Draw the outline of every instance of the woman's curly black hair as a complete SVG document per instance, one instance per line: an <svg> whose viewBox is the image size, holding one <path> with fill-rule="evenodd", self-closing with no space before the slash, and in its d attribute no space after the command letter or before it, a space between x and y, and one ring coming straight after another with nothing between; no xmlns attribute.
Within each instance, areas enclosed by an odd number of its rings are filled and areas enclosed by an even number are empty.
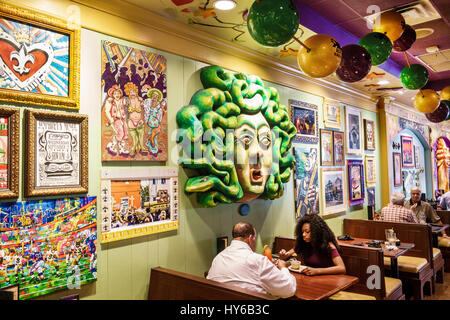
<svg viewBox="0 0 450 320"><path fill-rule="evenodd" d="M317 252L320 254L331 254L331 249L329 245L330 242L333 243L337 250L340 251L335 235L326 223L318 214L312 214L303 216L298 222L295 231L296 240L294 249L297 254L301 254L300 255L304 261L304 257L309 257L313 252ZM310 223L310 233L311 241L312 242L308 243L303 240L302 228L305 223Z"/></svg>

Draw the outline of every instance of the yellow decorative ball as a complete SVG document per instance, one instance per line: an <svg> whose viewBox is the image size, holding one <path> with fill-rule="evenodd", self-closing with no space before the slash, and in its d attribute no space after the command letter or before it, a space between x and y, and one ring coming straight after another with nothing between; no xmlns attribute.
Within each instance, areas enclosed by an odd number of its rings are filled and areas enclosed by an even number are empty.
<svg viewBox="0 0 450 320"><path fill-rule="evenodd" d="M304 73L314 78L321 78L329 75L336 71L340 64L342 55L342 50L338 42L331 36L324 34L317 34L308 38L304 43L310 50L306 49L305 47L301 47L297 54L298 65Z"/></svg>
<svg viewBox="0 0 450 320"><path fill-rule="evenodd" d="M426 89L424 90L420 90L417 94L414 99L414 105L417 110L423 113L430 113L436 110L439 105L440 101L440 98L436 91L435 91L431 89Z"/></svg>
<svg viewBox="0 0 450 320"><path fill-rule="evenodd" d="M397 12L393 11L383 12L379 17L376 18L374 25L373 31L382 33L386 35L391 41L397 40L402 34L405 28L405 20L401 14Z"/></svg>
<svg viewBox="0 0 450 320"><path fill-rule="evenodd" d="M442 100L450 100L450 86L448 86L443 89L442 90L440 95Z"/></svg>

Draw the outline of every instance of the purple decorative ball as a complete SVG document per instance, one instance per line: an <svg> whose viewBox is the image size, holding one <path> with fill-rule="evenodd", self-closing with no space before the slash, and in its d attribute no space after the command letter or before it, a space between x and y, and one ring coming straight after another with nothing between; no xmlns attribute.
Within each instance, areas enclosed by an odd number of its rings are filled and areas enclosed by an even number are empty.
<svg viewBox="0 0 450 320"><path fill-rule="evenodd" d="M372 61L370 53L363 47L359 45L355 44L351 44L343 47L342 50L342 57L341 62L337 70L336 69L336 74L340 80L347 82L355 82L363 79L371 71Z"/></svg>
<svg viewBox="0 0 450 320"><path fill-rule="evenodd" d="M449 114L449 108L445 102L443 101L441 101L437 109L431 113L426 113L425 115L426 117L430 122L437 123L441 122L446 120Z"/></svg>
<svg viewBox="0 0 450 320"><path fill-rule="evenodd" d="M416 31L410 26L405 24L405 28L400 38L393 42L393 50L397 52L402 52L408 50L412 46L416 39Z"/></svg>

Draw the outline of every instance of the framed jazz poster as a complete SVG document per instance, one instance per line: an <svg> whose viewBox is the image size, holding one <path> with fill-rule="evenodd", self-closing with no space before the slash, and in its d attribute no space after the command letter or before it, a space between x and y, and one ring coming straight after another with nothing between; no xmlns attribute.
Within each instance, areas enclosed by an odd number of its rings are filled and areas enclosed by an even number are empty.
<svg viewBox="0 0 450 320"><path fill-rule="evenodd" d="M420 147L416 145L414 145L414 155L415 167L416 169L420 169Z"/></svg>
<svg viewBox="0 0 450 320"><path fill-rule="evenodd" d="M101 242L105 243L173 230L177 230L179 225L178 202L178 168L135 168L131 171L118 169L103 169L101 175Z"/></svg>
<svg viewBox="0 0 450 320"><path fill-rule="evenodd" d="M167 161L168 157L167 99L167 58L162 55L109 41L102 41L102 104L101 108L102 146L102 161Z"/></svg>
<svg viewBox="0 0 450 320"><path fill-rule="evenodd" d="M402 167L413 167L415 166L414 161L414 159L413 138L409 136L401 136L401 142L402 162Z"/></svg>
<svg viewBox="0 0 450 320"><path fill-rule="evenodd" d="M361 204L364 202L365 193L364 190L364 170L362 160L347 160L348 177L349 185L349 200L350 206Z"/></svg>
<svg viewBox="0 0 450 320"><path fill-rule="evenodd" d="M367 187L371 187L375 186L376 182L376 166L375 157L366 155L365 158L366 179L366 181Z"/></svg>
<svg viewBox="0 0 450 320"><path fill-rule="evenodd" d="M394 153L393 154L393 169L394 183L394 187L397 187L402 186L402 179L401 160L401 153L396 152Z"/></svg>
<svg viewBox="0 0 450 320"><path fill-rule="evenodd" d="M365 150L371 150L371 151L375 150L375 125L374 121L366 119L364 119L364 123L365 143Z"/></svg>
<svg viewBox="0 0 450 320"><path fill-rule="evenodd" d="M334 152L334 165L339 166L344 166L345 164L345 148L344 141L345 139L344 132L337 131L333 131Z"/></svg>
<svg viewBox="0 0 450 320"><path fill-rule="evenodd" d="M19 194L19 152L20 142L19 138L20 126L20 109L16 108L0 106L0 199L18 198Z"/></svg>
<svg viewBox="0 0 450 320"><path fill-rule="evenodd" d="M25 196L41 196L84 193L88 193L88 119L87 115L64 113L60 113L32 110L27 109L25 115L26 120L27 148L25 163L26 172L25 179Z"/></svg>
<svg viewBox="0 0 450 320"><path fill-rule="evenodd" d="M318 169L319 167L317 151L317 147L306 147L294 147L295 167L294 165L295 175L294 183L295 187L295 215L296 219L300 218L308 214L315 214L319 213L319 200Z"/></svg>
<svg viewBox="0 0 450 320"><path fill-rule="evenodd" d="M337 103L331 103L325 102L323 105L323 110L324 126L327 128L337 129L341 129L341 123L342 125L341 116L341 105Z"/></svg>
<svg viewBox="0 0 450 320"><path fill-rule="evenodd" d="M295 125L297 132L296 136L293 139L294 142L309 143L314 144L318 143L319 138L318 117L318 109L316 105L297 100L289 99L289 102L291 110L291 122Z"/></svg>
<svg viewBox="0 0 450 320"><path fill-rule="evenodd" d="M330 130L320 129L320 135L321 157L321 165L324 166L332 165L334 164L333 157L334 146L333 141L333 131Z"/></svg>
<svg viewBox="0 0 450 320"><path fill-rule="evenodd" d="M322 209L323 215L326 215L340 212L345 211L347 207L347 203L346 199L347 195L345 183L345 171L343 167L339 168L321 168L321 183L322 205Z"/></svg>
<svg viewBox="0 0 450 320"><path fill-rule="evenodd" d="M361 113L358 109L346 106L346 118L347 150L346 154L357 155L362 155L362 145L361 141L362 137L361 118Z"/></svg>
<svg viewBox="0 0 450 320"><path fill-rule="evenodd" d="M2 3L0 9L0 100L16 103L17 102L45 106L74 109L79 109L79 81L80 47L80 27L58 18L27 9L15 7Z"/></svg>

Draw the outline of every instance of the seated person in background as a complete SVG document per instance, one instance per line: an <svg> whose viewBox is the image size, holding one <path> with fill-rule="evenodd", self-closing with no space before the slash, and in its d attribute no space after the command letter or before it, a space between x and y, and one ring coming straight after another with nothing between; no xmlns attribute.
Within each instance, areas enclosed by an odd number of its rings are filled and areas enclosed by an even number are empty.
<svg viewBox="0 0 450 320"><path fill-rule="evenodd" d="M450 191L447 192L441 196L440 200L439 205L442 210L450 210Z"/></svg>
<svg viewBox="0 0 450 320"><path fill-rule="evenodd" d="M398 223L402 223L406 222L413 223L419 223L413 211L404 207L405 195L401 192L395 192L391 197L391 203L387 206L382 209L380 216L377 220Z"/></svg>
<svg viewBox="0 0 450 320"><path fill-rule="evenodd" d="M287 259L295 252L300 258L302 265L308 266L303 271L304 274L309 275L332 274L345 274L346 270L345 265L339 253L337 241L334 234L322 218L315 214L303 216L298 222L295 231L296 239L295 248L291 249L287 252L283 249L279 252L280 259Z"/></svg>
<svg viewBox="0 0 450 320"><path fill-rule="evenodd" d="M207 279L230 284L242 288L264 294L271 294L275 298L279 297L286 298L295 294L296 290L296 278L289 272L286 261L278 260L276 264L272 263L268 258L260 254L254 252L256 244L256 231L250 223L240 222L234 226L232 233L233 239L230 245L218 254L214 259L208 272Z"/></svg>
<svg viewBox="0 0 450 320"><path fill-rule="evenodd" d="M438 224L443 225L439 217L431 206L431 205L425 202L420 200L421 195L421 191L419 187L415 187L411 189L411 199L404 202L404 207L413 211L416 216L419 223L423 224L430 223L434 223ZM450 237L446 235L445 231L441 231L441 236L445 238L450 238Z"/></svg>

